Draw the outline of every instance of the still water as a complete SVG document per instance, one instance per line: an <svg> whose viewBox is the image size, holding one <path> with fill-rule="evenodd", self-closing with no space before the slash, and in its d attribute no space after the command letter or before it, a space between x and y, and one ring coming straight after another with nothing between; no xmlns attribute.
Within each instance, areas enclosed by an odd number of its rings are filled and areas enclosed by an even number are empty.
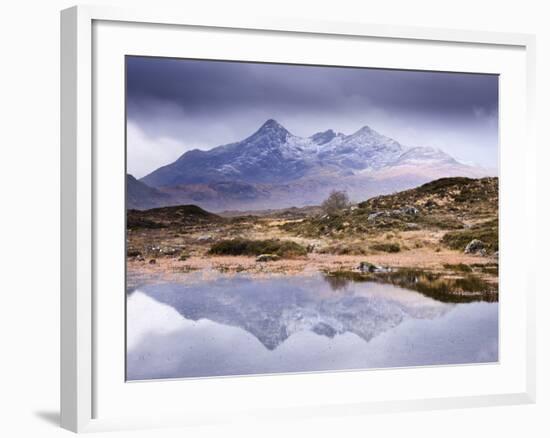
<svg viewBox="0 0 550 438"><path fill-rule="evenodd" d="M252 279L244 275L219 275L206 279L195 273L184 283L165 283L140 287L127 295L127 379L132 380L314 371L493 362L498 361L498 303L477 302L456 304L438 301L414 291L377 283L344 281L327 278L322 275L257 278Z"/></svg>

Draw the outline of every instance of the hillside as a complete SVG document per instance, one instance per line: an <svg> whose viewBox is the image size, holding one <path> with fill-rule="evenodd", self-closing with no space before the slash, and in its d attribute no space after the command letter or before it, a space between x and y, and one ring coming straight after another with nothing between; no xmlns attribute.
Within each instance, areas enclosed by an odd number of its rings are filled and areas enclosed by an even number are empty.
<svg viewBox="0 0 550 438"><path fill-rule="evenodd" d="M127 174L126 181L126 209L136 209L143 210L173 204L173 202L169 194L163 192L155 188L151 187L140 181L130 174Z"/></svg>
<svg viewBox="0 0 550 438"><path fill-rule="evenodd" d="M374 197L357 205L363 212L371 212L382 209L394 209L406 205L414 206L420 209L424 208L433 213L449 213L480 216L484 214L494 214L498 204L498 177L475 179L460 177L451 177L438 179L422 185L416 188L390 195ZM472 212L472 204L476 207Z"/></svg>
<svg viewBox="0 0 550 438"><path fill-rule="evenodd" d="M156 208L143 211L137 210L127 210L127 229L131 229L149 228L151 229L173 227L182 227L199 226L205 224L215 223L223 220L220 216L206 211L199 207L194 205L180 205L180 206Z"/></svg>
<svg viewBox="0 0 550 438"><path fill-rule="evenodd" d="M313 237L330 236L360 237L364 235L373 238L387 232L400 232L424 230L444 230L449 232L443 236L442 243L454 249L463 249L473 239L483 240L488 246L489 251L498 251L498 178L490 178L474 179L458 177L456 178L443 178L423 185L419 187L394 194L375 197L360 203L334 216L320 215L284 224L284 229L297 235Z"/></svg>

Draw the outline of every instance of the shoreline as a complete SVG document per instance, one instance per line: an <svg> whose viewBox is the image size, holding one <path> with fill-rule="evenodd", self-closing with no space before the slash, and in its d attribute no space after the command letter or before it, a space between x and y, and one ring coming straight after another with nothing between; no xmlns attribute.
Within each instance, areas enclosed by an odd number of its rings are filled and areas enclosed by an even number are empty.
<svg viewBox="0 0 550 438"><path fill-rule="evenodd" d="M191 280L189 273L200 273L203 281L223 274L232 275L243 273L253 278L264 278L293 275L312 275L335 272L354 274L360 273L358 267L361 262L368 262L394 271L405 270L414 270L433 273L441 276L446 279L460 279L467 275L463 272L458 272L448 267L465 265L480 267L480 271L474 274L488 284L498 288L498 276L486 274L481 267L494 267L499 261L495 258L464 254L449 250L435 252L424 249L417 249L398 254L381 253L366 256L356 255L339 255L312 253L303 258L283 259L267 262L258 262L255 257L247 256L191 256L185 260L171 257L164 257L141 259L134 257L127 257L127 291L140 285L155 282L187 282Z"/></svg>

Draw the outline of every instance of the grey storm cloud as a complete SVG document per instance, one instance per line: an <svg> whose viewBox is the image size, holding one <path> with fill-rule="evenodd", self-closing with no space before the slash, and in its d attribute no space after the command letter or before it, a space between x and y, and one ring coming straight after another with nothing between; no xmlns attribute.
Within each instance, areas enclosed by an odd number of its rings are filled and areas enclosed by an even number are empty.
<svg viewBox="0 0 550 438"><path fill-rule="evenodd" d="M400 109L412 108L422 112L447 112L458 113L471 110L473 106L494 109L497 103L498 83L493 75L429 72L356 68L193 60L163 58L129 57L127 61L127 90L130 107L135 111L146 110L146 101L168 101L178 105L186 111L211 111L222 112L244 106L257 105L274 105L291 106L297 109L319 108L319 104L331 107L362 103Z"/></svg>
<svg viewBox="0 0 550 438"><path fill-rule="evenodd" d="M250 134L269 118L275 118L295 134L305 136L330 128L347 133L368 125L406 145L422 145L439 147L462 159L496 167L498 140L498 79L495 75L337 67L143 57L131 56L126 59L127 109L128 123L140 136L141 152L148 148L169 161L192 147L205 149L241 139ZM133 138L128 137L128 154L132 154ZM163 155L162 147L171 148L171 152ZM137 175L149 169L136 170Z"/></svg>

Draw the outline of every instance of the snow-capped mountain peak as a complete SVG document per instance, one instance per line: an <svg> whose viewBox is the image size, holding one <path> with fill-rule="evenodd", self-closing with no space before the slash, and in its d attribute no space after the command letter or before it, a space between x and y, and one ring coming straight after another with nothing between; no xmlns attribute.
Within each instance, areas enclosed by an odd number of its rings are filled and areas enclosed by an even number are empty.
<svg viewBox="0 0 550 438"><path fill-rule="evenodd" d="M338 134L333 131L332 129L328 129L328 130L321 132L316 133L309 137L313 142L319 145L323 145L330 142L331 141L338 135L338 136L342 136L343 134L338 133Z"/></svg>
<svg viewBox="0 0 550 438"><path fill-rule="evenodd" d="M263 140L266 145L272 145L275 143L284 143L291 135L289 131L274 119L269 119L253 134L245 140L258 142Z"/></svg>
<svg viewBox="0 0 550 438"><path fill-rule="evenodd" d="M409 148L365 125L349 136L330 129L305 137L295 136L274 119L269 119L257 130L244 140L203 151L188 151L176 161L160 168L140 180L153 187L171 187L189 184L215 184L225 182L272 185L277 184L289 184L300 181L316 181L311 190L316 192L318 187L329 187L339 178L370 177L376 172L414 166L424 175L428 166L440 173L454 165L454 174L466 173L465 166L440 150L422 147Z"/></svg>
<svg viewBox="0 0 550 438"><path fill-rule="evenodd" d="M319 145L319 156L324 161L328 163L334 164L348 172L351 170L371 170L380 168L386 166L402 154L406 148L394 140L379 133L368 126L365 126L350 135L336 134L328 142L317 142ZM328 138L330 130L323 133L323 137L316 133L317 138Z"/></svg>
<svg viewBox="0 0 550 438"><path fill-rule="evenodd" d="M422 164L424 165L432 163L459 164L455 159L446 153L439 149L428 147L413 147L406 150L395 162L396 165L409 164Z"/></svg>
<svg viewBox="0 0 550 438"><path fill-rule="evenodd" d="M351 135L346 137L346 143L354 143L366 147L371 147L375 146L379 148L386 148L395 151L399 150L401 151L405 149L403 146L393 139L381 134L368 126L365 126L360 129Z"/></svg>

